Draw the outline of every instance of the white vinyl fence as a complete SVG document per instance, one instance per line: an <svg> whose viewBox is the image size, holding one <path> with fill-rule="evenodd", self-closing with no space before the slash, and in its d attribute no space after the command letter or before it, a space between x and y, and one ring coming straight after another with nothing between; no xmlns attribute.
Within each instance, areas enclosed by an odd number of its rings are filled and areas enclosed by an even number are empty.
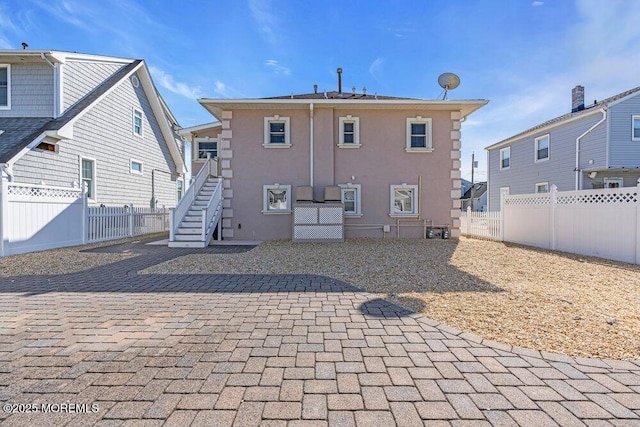
<svg viewBox="0 0 640 427"><path fill-rule="evenodd" d="M87 243L104 241L166 231L169 230L169 210L162 208L141 208L130 205L122 207L88 207L87 212Z"/></svg>
<svg viewBox="0 0 640 427"><path fill-rule="evenodd" d="M135 236L145 234L167 231L169 227L169 210L162 208L140 208L130 205L122 207L88 207L86 194L81 189L17 183L2 181L0 188L0 256L4 256Z"/></svg>
<svg viewBox="0 0 640 427"><path fill-rule="evenodd" d="M467 211L463 211L460 218L461 224L461 234L465 235L469 235L477 237L500 241L502 240L501 217L501 212L477 212L471 211L469 207Z"/></svg>
<svg viewBox="0 0 640 427"><path fill-rule="evenodd" d="M501 196L501 211L497 213L472 213L470 218L466 212L461 216L461 233L470 236L484 237L543 248L633 263L640 264L640 187L630 187L602 189L558 192L554 185L549 193ZM497 236L490 237L486 235L488 229L496 230L495 225L490 227L491 215L500 217Z"/></svg>

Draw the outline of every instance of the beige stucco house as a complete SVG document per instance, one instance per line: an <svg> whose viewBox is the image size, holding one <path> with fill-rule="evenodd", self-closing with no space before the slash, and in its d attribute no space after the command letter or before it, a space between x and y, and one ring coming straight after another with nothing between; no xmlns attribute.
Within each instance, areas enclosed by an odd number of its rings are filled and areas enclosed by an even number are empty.
<svg viewBox="0 0 640 427"><path fill-rule="evenodd" d="M340 186L340 199L344 205L344 228L346 237L424 237L424 225L450 225L452 238L459 236L461 124L466 117L486 104L487 100L424 100L351 93L336 91L256 99L200 99L200 103L216 118L217 122L185 129L180 133L192 141L194 176L209 156L217 158L217 165L211 169L220 175L223 196L222 235L224 239L245 240L292 239L292 211L300 186L313 187L313 200L323 203L325 187Z"/></svg>

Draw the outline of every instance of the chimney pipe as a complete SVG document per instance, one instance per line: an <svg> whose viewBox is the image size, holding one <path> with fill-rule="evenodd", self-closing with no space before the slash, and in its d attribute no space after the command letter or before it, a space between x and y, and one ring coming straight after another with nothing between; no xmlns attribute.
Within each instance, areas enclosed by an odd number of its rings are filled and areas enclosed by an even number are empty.
<svg viewBox="0 0 640 427"><path fill-rule="evenodd" d="M342 94L342 68L338 68L337 70L338 78L338 93L341 94Z"/></svg>
<svg viewBox="0 0 640 427"><path fill-rule="evenodd" d="M318 92L318 85L316 84L315 83L313 87L314 89L314 93L317 94Z"/></svg>
<svg viewBox="0 0 640 427"><path fill-rule="evenodd" d="M576 85L572 90L572 107L571 112L573 113L579 111L584 110L585 106L584 99L584 87L580 85Z"/></svg>

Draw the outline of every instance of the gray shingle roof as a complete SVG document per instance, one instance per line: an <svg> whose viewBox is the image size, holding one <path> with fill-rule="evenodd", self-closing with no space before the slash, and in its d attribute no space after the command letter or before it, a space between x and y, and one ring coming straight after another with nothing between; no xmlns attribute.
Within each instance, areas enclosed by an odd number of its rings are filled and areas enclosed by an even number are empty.
<svg viewBox="0 0 640 427"><path fill-rule="evenodd" d="M584 109L579 111L562 115L542 123L517 134L491 145L489 148L499 145L506 141L512 140L521 136L547 127L547 126L590 113L603 107L606 107L610 104L621 99L640 91L640 87L636 87L636 88L628 90L590 105Z"/></svg>
<svg viewBox="0 0 640 427"><path fill-rule="evenodd" d="M137 60L121 68L65 112L63 115L55 119L49 118L0 118L0 130L4 131L0 136L0 163L4 163L10 160L24 148L26 147L45 131L58 130L64 126L76 117L102 95L115 85L131 71L137 67L142 61Z"/></svg>

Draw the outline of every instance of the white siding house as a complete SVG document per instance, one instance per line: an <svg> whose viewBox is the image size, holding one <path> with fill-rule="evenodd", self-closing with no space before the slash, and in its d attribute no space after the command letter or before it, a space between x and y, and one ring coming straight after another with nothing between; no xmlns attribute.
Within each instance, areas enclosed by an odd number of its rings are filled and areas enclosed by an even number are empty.
<svg viewBox="0 0 640 427"><path fill-rule="evenodd" d="M636 186L640 173L640 86L584 107L584 87L578 85L573 91L572 112L543 123L488 147L488 208L491 212L500 210L500 189L507 190L509 194L523 194L549 191L552 185L556 185L559 191L566 191L610 187Z"/></svg>
<svg viewBox="0 0 640 427"><path fill-rule="evenodd" d="M90 203L104 205L173 206L177 203L179 181L183 181L186 170L180 139L174 130L178 125L157 92L144 61L56 51L0 50L0 165L3 179L28 184L42 184L60 187L78 186L84 182L88 187ZM3 88L1 80L6 73L7 89ZM3 89L7 99L3 104Z"/></svg>

